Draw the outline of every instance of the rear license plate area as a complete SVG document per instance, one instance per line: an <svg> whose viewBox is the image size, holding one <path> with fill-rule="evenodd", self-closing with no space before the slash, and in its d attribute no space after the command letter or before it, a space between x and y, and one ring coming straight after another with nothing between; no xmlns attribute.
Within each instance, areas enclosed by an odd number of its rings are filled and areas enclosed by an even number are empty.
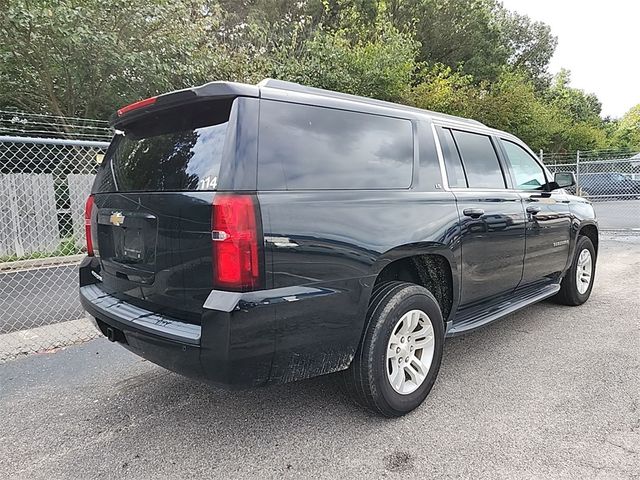
<svg viewBox="0 0 640 480"><path fill-rule="evenodd" d="M145 244L142 230L139 228L120 227L119 235L114 228L114 236L119 238L114 242L115 246L115 259L124 263L132 264L139 263L148 263L149 259L149 252L145 252Z"/></svg>
<svg viewBox="0 0 640 480"><path fill-rule="evenodd" d="M109 273L132 280L147 283L152 280L156 265L157 217L144 212L131 212L123 211L117 213L118 223L114 224L112 219L115 215L107 210L98 214L98 230L101 259L105 270Z"/></svg>

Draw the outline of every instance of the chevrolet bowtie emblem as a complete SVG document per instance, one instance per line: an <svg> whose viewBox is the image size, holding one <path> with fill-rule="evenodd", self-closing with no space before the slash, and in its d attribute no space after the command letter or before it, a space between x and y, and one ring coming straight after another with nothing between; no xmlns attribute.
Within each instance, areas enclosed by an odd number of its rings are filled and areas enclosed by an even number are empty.
<svg viewBox="0 0 640 480"><path fill-rule="evenodd" d="M110 223L114 225L115 226L121 226L124 222L125 216L120 212L115 212L111 214L110 219Z"/></svg>

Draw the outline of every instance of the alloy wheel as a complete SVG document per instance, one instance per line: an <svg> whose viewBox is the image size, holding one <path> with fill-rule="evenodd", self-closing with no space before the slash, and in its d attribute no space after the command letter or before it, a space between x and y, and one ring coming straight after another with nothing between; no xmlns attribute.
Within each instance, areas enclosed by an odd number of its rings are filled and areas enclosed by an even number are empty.
<svg viewBox="0 0 640 480"><path fill-rule="evenodd" d="M580 294L584 294L588 290L592 276L592 268L593 264L591 254L588 249L583 249L578 257L576 269L576 283L577 289Z"/></svg>
<svg viewBox="0 0 640 480"><path fill-rule="evenodd" d="M405 395L412 393L423 383L430 369L434 354L435 341L433 325L426 313L421 310L412 310L402 315L394 327L388 343L386 359L386 369L388 381L396 392Z"/></svg>

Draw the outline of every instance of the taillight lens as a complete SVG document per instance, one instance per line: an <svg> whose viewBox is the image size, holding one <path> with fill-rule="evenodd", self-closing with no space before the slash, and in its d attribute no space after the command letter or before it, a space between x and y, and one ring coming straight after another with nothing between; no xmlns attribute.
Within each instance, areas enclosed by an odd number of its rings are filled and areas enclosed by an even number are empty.
<svg viewBox="0 0 640 480"><path fill-rule="evenodd" d="M247 195L223 194L218 193L214 198L212 212L212 242L213 264L213 278L214 286L230 290L243 291L258 288L260 279L260 266L257 210L254 197Z"/></svg>
<svg viewBox="0 0 640 480"><path fill-rule="evenodd" d="M84 222L85 220L85 232L86 238L87 254L92 257L94 254L92 236L91 225L92 213L94 205L94 198L91 194L87 199L85 205Z"/></svg>

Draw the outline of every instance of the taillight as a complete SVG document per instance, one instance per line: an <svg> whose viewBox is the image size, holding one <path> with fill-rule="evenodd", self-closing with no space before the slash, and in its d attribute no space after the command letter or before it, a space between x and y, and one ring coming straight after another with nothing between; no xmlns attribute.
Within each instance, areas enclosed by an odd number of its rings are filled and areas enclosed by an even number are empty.
<svg viewBox="0 0 640 480"><path fill-rule="evenodd" d="M151 105L155 103L158 97L149 97L151 98L144 99L133 103L123 107L117 110L117 116L121 116L130 111L145 107Z"/></svg>
<svg viewBox="0 0 640 480"><path fill-rule="evenodd" d="M86 238L87 254L92 257L94 254L92 236L91 225L92 213L94 205L94 198L91 194L87 199L85 205L84 219L85 223L85 232Z"/></svg>
<svg viewBox="0 0 640 480"><path fill-rule="evenodd" d="M214 286L230 290L243 291L258 288L260 279L260 268L257 208L253 197L249 195L219 194L214 197L212 212L212 243L213 265L213 280Z"/></svg>

